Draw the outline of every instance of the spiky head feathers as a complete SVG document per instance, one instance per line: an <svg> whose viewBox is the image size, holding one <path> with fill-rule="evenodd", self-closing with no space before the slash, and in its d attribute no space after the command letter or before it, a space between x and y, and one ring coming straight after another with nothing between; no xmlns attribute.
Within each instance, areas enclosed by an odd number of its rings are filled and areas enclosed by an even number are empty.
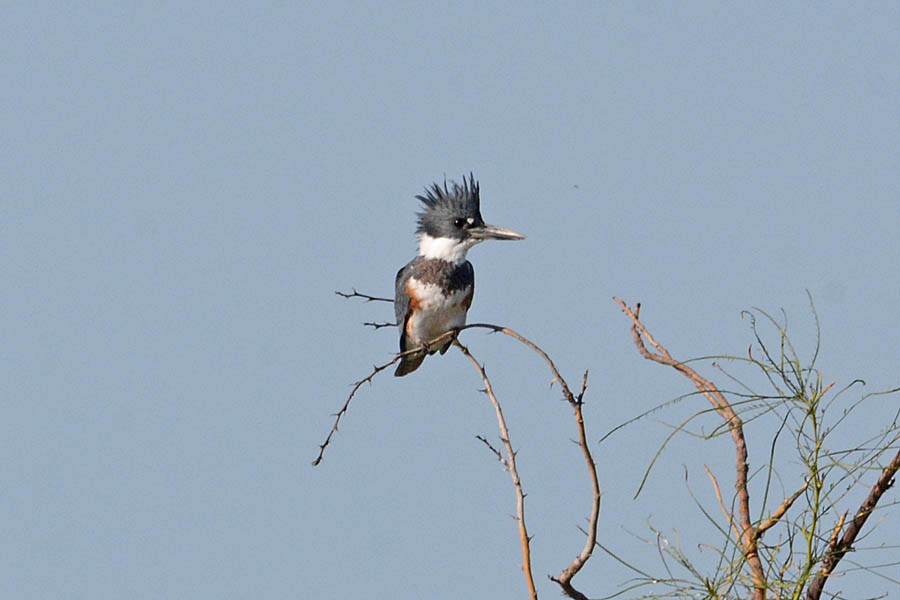
<svg viewBox="0 0 900 600"><path fill-rule="evenodd" d="M468 180L463 176L462 185L452 180L449 185L445 179L443 186L436 183L426 189L425 194L415 197L424 204L423 210L418 213L418 222L417 233L439 238L444 237L448 238L465 239L468 235L468 229L474 226L483 226L484 222L480 212L479 186L470 172Z"/></svg>

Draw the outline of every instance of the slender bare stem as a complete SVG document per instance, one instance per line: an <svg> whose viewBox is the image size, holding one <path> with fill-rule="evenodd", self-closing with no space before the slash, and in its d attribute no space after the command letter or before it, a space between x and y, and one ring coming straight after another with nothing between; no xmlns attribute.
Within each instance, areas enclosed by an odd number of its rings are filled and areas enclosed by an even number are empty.
<svg viewBox="0 0 900 600"><path fill-rule="evenodd" d="M576 398L567 397L575 415L578 433L578 444L581 449L588 471L592 489L592 495L591 510L585 544L578 556L556 577L550 579L559 584L566 595L577 600L588 600L586 596L572 585L572 580L588 561L597 542L597 532L601 500L601 493L596 466L589 448L582 411L583 403L583 398L587 388L588 372L584 372L581 390Z"/></svg>
<svg viewBox="0 0 900 600"><path fill-rule="evenodd" d="M572 391L549 355L535 343L519 333L509 328L487 323L474 323L466 326L462 329L483 328L509 336L529 347L547 363L553 376L552 382L559 383L565 398L572 409L575 417L578 434L578 444L582 452L588 472L592 490L591 508L584 548L559 575L550 579L559 585L566 595L577 600L588 600L586 596L572 585L572 580L588 561L597 542L597 533L601 501L601 493L596 466L589 445L586 433L582 409L588 381L588 371L584 373L580 391L576 396Z"/></svg>
<svg viewBox="0 0 900 600"><path fill-rule="evenodd" d="M363 325L366 326L371 327L376 330L382 328L391 327L395 327L398 325L394 322L364 322Z"/></svg>
<svg viewBox="0 0 900 600"><path fill-rule="evenodd" d="M351 391L339 411L333 415L335 419L331 429L323 443L319 445L319 451L317 457L312 463L313 466L317 466L322 462L325 450L330 443L333 436L338 431L341 420L346 413L353 398L364 383L370 383L377 374L391 366L405 356L417 353L444 342L452 338L456 335L457 331L448 331L424 345L402 352L398 353L388 362L381 365L376 365L368 375L356 381L352 386Z"/></svg>
<svg viewBox="0 0 900 600"><path fill-rule="evenodd" d="M809 482L807 481L796 491L789 497L784 500L767 519L760 524L756 529L755 534L757 539L760 539L763 534L769 529L778 523L794 503L808 488Z"/></svg>
<svg viewBox="0 0 900 600"><path fill-rule="evenodd" d="M586 432L582 409L588 381L588 371L584 372L580 392L575 396L549 355L535 343L510 328L488 323L474 323L444 334L420 348L396 355L391 362L375 367L369 375L355 383L351 392L341 409L335 415L335 422L324 443L320 445L319 456L312 464L316 465L321 462L324 451L337 429L342 417L347 411L350 402L361 385L404 356L438 344L466 329L483 328L509 336L530 348L547 363L553 376L551 383L558 382L575 416L578 434L578 444L581 449L587 467L592 490L592 503L584 547L568 567L558 576L549 578L559 584L566 595L581 600L586 600L586 596L573 587L571 581L591 557L593 549L597 543L597 532L601 500L601 493L596 466L591 453ZM457 339L456 343L467 357L478 367L501 423L501 438L507 446L507 457L502 456L485 438L477 437L495 454L511 473L515 472L515 455L509 444L499 405L496 401L484 370ZM521 492L521 484L516 473L513 477L521 509L520 526L523 536L523 556L527 557L525 564L530 593L535 597L530 561L530 549L524 523L524 496ZM354 288L351 293L335 292L345 298L363 298L366 302L375 301L393 302L392 300L360 293ZM376 329L396 324L371 322L365 324Z"/></svg>
<svg viewBox="0 0 900 600"><path fill-rule="evenodd" d="M378 297L365 294L359 292L353 287L351 292L347 292L335 291L335 294L347 299L354 298L362 298L366 302L378 301L381 302L388 302L393 303L394 299L392 298Z"/></svg>
<svg viewBox="0 0 900 600"><path fill-rule="evenodd" d="M489 443L482 439L500 458L510 475L515 489L517 510L516 517L519 527L519 532L523 561L523 569L530 598L534 600L538 598L533 578L531 563L530 543L525 520L524 494L516 464L516 454L511 444L508 430L501 406L493 391L491 383L483 366L474 357L467 348L456 340L456 345L475 367L479 374L485 386L484 390L494 408L498 422L500 437L506 453L505 459Z"/></svg>
<svg viewBox="0 0 900 600"><path fill-rule="evenodd" d="M348 411L350 403L359 389L364 383L369 382L380 372L394 364L399 360L400 356L395 356L390 362L380 365L374 366L372 371L365 377L355 382L352 387L351 391L339 411L333 415L335 419L331 429L323 443L319 445L319 451L317 457L312 463L313 466L318 466L323 460L324 453L334 434L338 431L340 422L344 414Z"/></svg>
<svg viewBox="0 0 900 600"><path fill-rule="evenodd" d="M736 474L735 485L738 502L738 519L741 531L739 541L744 556L750 568L754 600L764 600L767 586L767 582L763 565L758 553L758 537L751 520L748 481L749 466L747 445L743 430L743 423L731 405L716 386L687 365L673 358L669 351L653 337L639 318L640 303L633 309L619 298L613 298L631 320L633 340L640 354L647 359L674 368L690 380L701 393L705 396L716 411L729 426L736 454L735 463ZM650 345L655 351L651 351L646 344Z"/></svg>
<svg viewBox="0 0 900 600"><path fill-rule="evenodd" d="M476 439L482 442L496 457L500 463L504 465L504 467L508 469L508 464L506 459L501 452L492 445L489 440L484 437L480 435L476 435Z"/></svg>
<svg viewBox="0 0 900 600"><path fill-rule="evenodd" d="M725 507L718 482L715 476L705 464L704 469L711 480L718 503L723 514L728 521L736 540L740 540L740 532L737 527L737 525L731 512Z"/></svg>

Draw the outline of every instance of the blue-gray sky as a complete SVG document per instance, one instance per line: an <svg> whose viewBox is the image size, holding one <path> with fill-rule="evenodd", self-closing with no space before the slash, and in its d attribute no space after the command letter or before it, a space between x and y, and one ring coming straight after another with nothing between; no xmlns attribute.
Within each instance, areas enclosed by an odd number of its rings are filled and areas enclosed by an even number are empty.
<svg viewBox="0 0 900 600"><path fill-rule="evenodd" d="M645 320L678 357L745 352L752 339L741 310L755 306L788 314L803 352L812 352L813 326L805 289L814 297L822 328L821 370L828 381L866 380L868 392L898 385L900 170L900 9L892 3L648 3L388 5L369 3L163 3L71 7L26 3L3 7L0 22L0 172L0 263L3 272L0 449L0 596L23 598L516 598L524 596L510 480L474 435L496 436L496 425L473 369L454 351L405 378L379 377L356 398L321 467L309 465L351 383L396 351L394 330L367 331L362 321L391 319L390 306L341 301L336 288L389 295L397 269L415 254L413 197L432 181L473 172L481 182L484 218L529 235L525 242L486 244L471 251L479 285L470 319L508 324L543 345L573 384L592 369L586 414L604 491L600 539L630 560L661 573L655 551L633 536L648 536L647 522L677 535L702 563L705 529L685 489L682 464L703 501L712 501L702 463L729 482L729 442L679 441L653 473L644 496L631 499L644 470L672 424L700 406L685 404L597 445L612 426L690 389L685 380L639 359L612 295L643 302ZM507 414L526 491L538 589L548 598L559 593L543 575L559 572L580 549L588 498L571 417L540 363L511 341L472 330L464 340L487 367ZM598 554L576 581L593 597L614 593L630 573ZM896 398L875 403L856 428L873 430L895 413ZM845 591L897 592L888 579L847 580ZM896 511L868 545L897 538ZM762 465L767 445L756 443L751 460Z"/></svg>

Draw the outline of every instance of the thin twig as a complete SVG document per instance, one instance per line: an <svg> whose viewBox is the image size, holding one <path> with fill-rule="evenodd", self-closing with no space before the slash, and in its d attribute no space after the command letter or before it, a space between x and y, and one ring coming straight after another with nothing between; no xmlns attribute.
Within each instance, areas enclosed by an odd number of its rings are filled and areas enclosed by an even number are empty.
<svg viewBox="0 0 900 600"><path fill-rule="evenodd" d="M446 341L455 336L457 332L453 330L444 333L424 345L395 354L393 358L388 362L381 365L373 366L373 370L365 377L355 382L352 387L351 391L339 411L333 415L335 420L324 442L320 444L317 458L312 463L313 466L317 466L322 462L324 453L334 434L338 431L340 422L342 418L347 411L352 400L362 385L367 382L371 383L372 379L379 373L394 364L399 360L406 356L415 354Z"/></svg>
<svg viewBox="0 0 900 600"><path fill-rule="evenodd" d="M398 323L392 322L364 322L363 325L366 326L371 327L376 330L381 328L390 327L396 327Z"/></svg>
<svg viewBox="0 0 900 600"><path fill-rule="evenodd" d="M793 504L808 488L809 482L808 480L793 494L784 500L769 517L756 528L755 533L757 540L769 529L776 524L783 517Z"/></svg>
<svg viewBox="0 0 900 600"><path fill-rule="evenodd" d="M480 435L475 435L476 439L480 440L495 456L501 464L503 464L505 468L510 469L507 461L500 451L495 448L485 437Z"/></svg>
<svg viewBox="0 0 900 600"><path fill-rule="evenodd" d="M461 329L483 328L509 336L529 347L547 362L553 376L551 382L558 382L566 400L574 412L578 433L578 444L582 451L587 468L592 490L591 508L586 539L583 549L559 575L550 579L559 585L566 595L577 600L588 600L586 596L572 585L571 581L589 560L596 544L601 500L601 492L595 463L587 439L582 409L588 382L588 370L583 375L581 389L577 395L573 394L566 381L560 373L554 362L546 352L536 344L521 334L509 328L487 323L476 323L465 326Z"/></svg>
<svg viewBox="0 0 900 600"><path fill-rule="evenodd" d="M352 292L347 292L335 291L335 294L347 299L358 298L362 298L366 303L376 301L393 303L394 299L389 298L372 296L358 292L355 288L352 288ZM363 325L371 327L375 330L386 327L396 327L398 323L392 322L364 322Z"/></svg>
<svg viewBox="0 0 900 600"><path fill-rule="evenodd" d="M736 540L740 540L740 532L738 529L732 513L725 507L718 482L715 476L705 464L704 469L711 481L714 489L714 492L721 510L731 528Z"/></svg>
<svg viewBox="0 0 900 600"><path fill-rule="evenodd" d="M845 510L840 517L832 530L832 534L829 541L829 550L832 551L836 548L839 542L839 537L842 530L845 522L849 512Z"/></svg>
<svg viewBox="0 0 900 600"><path fill-rule="evenodd" d="M743 554L750 568L754 600L764 600L767 584L765 573L758 551L758 540L751 520L748 481L749 466L747 446L742 421L718 388L710 381L700 375L691 367L673 358L667 349L653 337L639 318L640 303L633 309L618 297L613 299L631 320L633 340L640 354L647 359L674 368L690 380L705 397L729 426L736 454L735 463L736 474L735 487L738 500L738 510L741 533L739 540ZM649 351L644 340L656 351Z"/></svg>
<svg viewBox="0 0 900 600"><path fill-rule="evenodd" d="M502 333L519 341L530 348L545 360L553 374L553 378L550 382L558 382L562 388L565 398L570 404L574 404L578 402L577 398L570 390L566 382L562 377L554 362L545 351L536 344L524 336L513 330L507 327L488 323L473 323L460 328L460 331L475 328L479 328L488 329L497 333Z"/></svg>
<svg viewBox="0 0 900 600"><path fill-rule="evenodd" d="M352 288L352 292L348 293L347 292L335 291L335 294L345 298L362 298L366 302L376 301L393 303L395 299L389 298L372 296L358 292L355 288Z"/></svg>
<svg viewBox="0 0 900 600"><path fill-rule="evenodd" d="M855 516L850 522L841 537L833 533L829 549L824 558L818 574L808 589L806 596L806 600L818 600L821 596L825 585L840 561L848 552L852 551L852 547L863 526L885 492L893 486L895 476L900 466L900 450L883 470L879 478L872 487L869 494L860 506ZM841 528L836 526L835 530L838 535Z"/></svg>
<svg viewBox="0 0 900 600"><path fill-rule="evenodd" d="M561 379L555 366L546 354L534 344L519 334L504 327L491 324L471 324L460 329L448 331L419 347L395 354L391 361L382 365L373 367L373 371L363 378L355 382L350 393L339 411L334 413L335 421L324 442L320 444L317 458L311 463L315 467L322 462L324 453L333 436L337 432L341 419L347 411L353 398L363 383L371 382L374 376L406 356L419 353L423 350L436 347L458 335L461 330L472 328L486 328L496 332L503 332L521 341L541 354L550 364L556 378ZM367 302L374 301L387 301L388 299L376 297L360 293L354 288L351 293L336 291L337 295L346 298L361 297ZM563 381L563 388L569 398L571 394Z"/></svg>
<svg viewBox="0 0 900 600"><path fill-rule="evenodd" d="M395 356L390 362L380 365L374 366L372 371L365 377L355 382L349 394L344 403L338 412L334 414L335 420L332 427L323 443L319 447L318 457L312 463L313 466L318 466L323 459L325 450L329 444L333 435L338 431L340 422L344 414L348 411L350 403L358 390L364 383L369 382L380 372L394 364L400 359L400 356Z"/></svg>
<svg viewBox="0 0 900 600"><path fill-rule="evenodd" d="M596 466L589 448L582 411L584 395L587 389L588 371L583 376L581 390L574 400L569 400L575 416L579 436L578 444L582 451L587 466L592 489L592 497L591 512L585 544L582 550L569 566L563 570L559 576L550 579L559 584L566 595L577 600L587 600L587 596L575 588L571 582L575 575L580 571L590 558L597 541L597 531L601 500L601 493Z"/></svg>
<svg viewBox="0 0 900 600"><path fill-rule="evenodd" d="M516 454L510 441L508 429L503 414L502 409L494 393L489 379L483 366L474 357L465 346L456 339L455 344L474 366L480 375L485 386L484 390L495 410L500 432L500 438L503 443L506 454L504 463L510 475L515 489L517 510L516 517L519 527L519 534L523 559L523 569L530 598L534 600L538 599L532 573L530 550L530 542L525 521L524 494L516 465ZM499 454L495 449L495 453Z"/></svg>
<svg viewBox="0 0 900 600"><path fill-rule="evenodd" d="M597 543L597 532L601 500L601 494L597 472L587 439L582 411L588 380L588 370L583 375L581 389L576 397L571 390L550 356L535 343L510 328L488 323L474 323L446 333L418 348L396 355L390 363L377 368L367 377L354 384L354 388L341 410L336 415L334 426L320 449L319 456L313 464L320 464L323 453L357 389L366 381L370 381L377 373L391 365L405 355L420 351L424 348L433 347L448 336L455 337L465 329L482 328L501 333L517 340L530 348L548 364L553 376L551 383L558 382L575 416L578 432L578 444L582 451L588 471L592 489L591 511L584 548L568 567L557 577L549 578L559 584L566 595L579 600L586 600L586 596L572 586L571 581L591 557L593 549ZM360 293L354 288L351 293L335 291L340 296L347 298L360 297L367 302L374 301L394 302L392 299L376 297ZM502 460L509 471L514 464L514 453L508 447L509 455L505 460L483 437L477 437ZM486 392L491 396L489 384L483 370L471 356L466 348L456 339L456 343L479 369L486 384ZM533 580L531 576L530 555L526 535L522 551L528 550L529 559L526 563L527 575L531 592L533 588ZM364 323L376 329L397 324L388 323ZM522 495L522 517L520 525L524 530L524 495ZM508 445L508 436L503 436L503 442ZM502 417L497 404L498 417Z"/></svg>

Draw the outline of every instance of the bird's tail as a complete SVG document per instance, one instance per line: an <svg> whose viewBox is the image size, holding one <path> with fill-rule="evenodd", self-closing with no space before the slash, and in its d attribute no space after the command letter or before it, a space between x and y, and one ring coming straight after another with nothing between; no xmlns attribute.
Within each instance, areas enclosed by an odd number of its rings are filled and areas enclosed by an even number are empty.
<svg viewBox="0 0 900 600"><path fill-rule="evenodd" d="M421 352L408 355L401 358L401 361L394 373L395 377L402 377L416 370L422 363L426 355L425 352Z"/></svg>

